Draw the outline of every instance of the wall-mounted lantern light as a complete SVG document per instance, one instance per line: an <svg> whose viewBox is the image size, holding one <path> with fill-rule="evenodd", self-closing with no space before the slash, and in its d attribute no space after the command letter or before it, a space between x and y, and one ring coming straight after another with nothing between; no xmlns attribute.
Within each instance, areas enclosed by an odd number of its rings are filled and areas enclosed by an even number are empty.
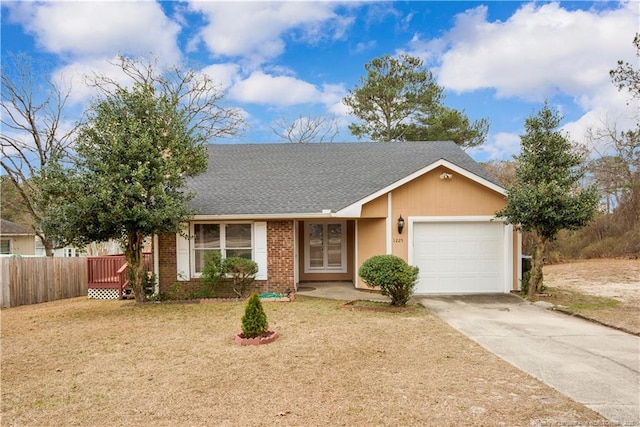
<svg viewBox="0 0 640 427"><path fill-rule="evenodd" d="M398 233L401 235L405 225L405 221L402 217L401 214L399 218L398 217L397 223Z"/></svg>

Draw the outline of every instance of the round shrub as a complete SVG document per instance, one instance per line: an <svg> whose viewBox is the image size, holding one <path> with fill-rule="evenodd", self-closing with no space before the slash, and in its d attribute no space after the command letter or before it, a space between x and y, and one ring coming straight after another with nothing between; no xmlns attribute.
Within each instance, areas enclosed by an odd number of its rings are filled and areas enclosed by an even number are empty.
<svg viewBox="0 0 640 427"><path fill-rule="evenodd" d="M267 331L268 327L267 317L259 297L258 293L254 292L250 297L246 305L244 314L242 318L242 331L244 338L253 338L261 336Z"/></svg>
<svg viewBox="0 0 640 427"><path fill-rule="evenodd" d="M382 294L388 296L392 299L391 304L397 306L405 305L411 297L418 278L419 268L408 265L402 258L392 255L377 255L366 260L359 269L359 275L367 285L380 288Z"/></svg>

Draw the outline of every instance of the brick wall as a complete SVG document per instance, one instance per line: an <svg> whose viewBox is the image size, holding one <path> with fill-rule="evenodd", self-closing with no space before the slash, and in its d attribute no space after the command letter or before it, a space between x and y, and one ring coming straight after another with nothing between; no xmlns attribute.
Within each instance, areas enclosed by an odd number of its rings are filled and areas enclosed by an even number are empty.
<svg viewBox="0 0 640 427"><path fill-rule="evenodd" d="M285 293L294 289L294 241L293 220L284 221L268 221L267 227L268 280L254 282L252 288L261 293L268 292ZM188 281L177 281L176 240L175 234L160 235L158 239L159 271L158 276L160 291L174 298L186 298L190 290L199 285L199 279L192 279ZM222 296L234 297L233 289L224 287L220 291Z"/></svg>
<svg viewBox="0 0 640 427"><path fill-rule="evenodd" d="M176 239L176 234L166 234L158 236L158 262L159 266L158 279L160 290L166 292L172 284L177 281Z"/></svg>
<svg viewBox="0 0 640 427"><path fill-rule="evenodd" d="M285 220L281 221L269 221L267 224L267 249L268 271L268 281L267 286L273 289L272 292L284 293L288 291L293 291L295 287L294 278L294 235L293 220Z"/></svg>

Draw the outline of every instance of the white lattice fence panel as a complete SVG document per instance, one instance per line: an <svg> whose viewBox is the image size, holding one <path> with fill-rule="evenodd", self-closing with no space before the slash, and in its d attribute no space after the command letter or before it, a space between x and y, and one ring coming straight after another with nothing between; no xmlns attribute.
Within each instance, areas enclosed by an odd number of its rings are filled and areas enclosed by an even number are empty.
<svg viewBox="0 0 640 427"><path fill-rule="evenodd" d="M88 299L119 299L119 294L117 289L112 289L92 288L88 288Z"/></svg>

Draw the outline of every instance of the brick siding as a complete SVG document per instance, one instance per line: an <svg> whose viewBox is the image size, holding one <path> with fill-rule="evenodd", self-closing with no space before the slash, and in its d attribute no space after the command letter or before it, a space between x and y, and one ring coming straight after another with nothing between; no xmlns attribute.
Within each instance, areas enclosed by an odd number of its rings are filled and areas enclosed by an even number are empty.
<svg viewBox="0 0 640 427"><path fill-rule="evenodd" d="M256 280L252 285L252 289L260 293L267 292L286 293L295 289L294 277L294 232L292 219L282 221L267 221L267 252L268 280ZM177 281L176 234L167 234L158 236L158 246L159 268L158 277L160 292L171 298L179 299L186 298L191 290L199 286L200 280L196 278L189 281ZM220 291L220 297L232 297L236 296L231 287L222 285Z"/></svg>
<svg viewBox="0 0 640 427"><path fill-rule="evenodd" d="M268 277L267 286L273 289L279 289L272 292L286 293L288 291L293 291L295 287L294 278L294 235L293 220L285 220L281 221L269 221L267 224L267 251Z"/></svg>

